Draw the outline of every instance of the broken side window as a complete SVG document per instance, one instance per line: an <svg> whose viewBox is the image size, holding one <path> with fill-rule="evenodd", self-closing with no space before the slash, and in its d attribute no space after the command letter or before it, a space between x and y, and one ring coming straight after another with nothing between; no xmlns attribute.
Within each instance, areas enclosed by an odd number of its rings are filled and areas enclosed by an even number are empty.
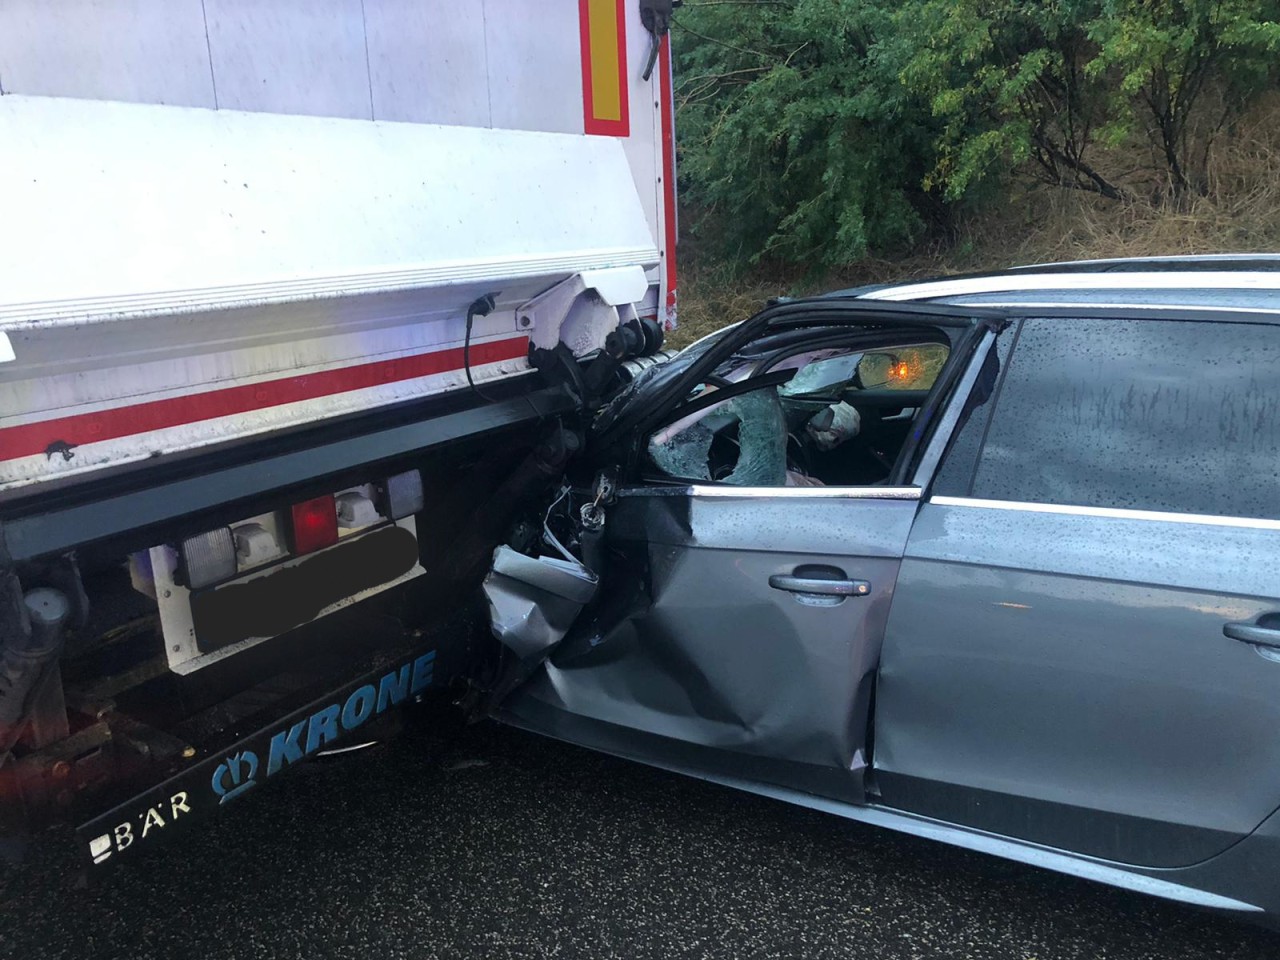
<svg viewBox="0 0 1280 960"><path fill-rule="evenodd" d="M787 425L776 388L771 387L743 394L699 412L691 422L680 421L650 437L648 449L654 464L665 473L673 477L700 480L712 480L741 486L780 486L786 482Z"/></svg>
<svg viewBox="0 0 1280 960"><path fill-rule="evenodd" d="M649 437L648 451L652 464L668 477L755 486L837 485L856 486L885 482L906 439L915 414L947 360L950 350L944 343L927 342L864 350L836 347L795 353L770 364L768 369L741 367L722 371L721 382L734 382L740 377L796 371L785 383L746 393L687 415ZM697 395L704 397L717 386L707 386Z"/></svg>

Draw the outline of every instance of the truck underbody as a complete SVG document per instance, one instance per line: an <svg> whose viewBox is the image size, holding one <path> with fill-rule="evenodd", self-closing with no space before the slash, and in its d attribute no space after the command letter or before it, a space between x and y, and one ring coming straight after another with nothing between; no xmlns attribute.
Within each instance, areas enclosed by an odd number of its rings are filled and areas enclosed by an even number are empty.
<svg viewBox="0 0 1280 960"><path fill-rule="evenodd" d="M0 9L0 137L8 145L0 192L13 223L0 268L0 833L18 834L55 820L81 822L91 859L103 864L312 754L381 732L402 703L424 695L466 694L466 677L485 674L488 643L476 644L478 588L497 546L561 473L595 405L652 359L675 318L675 197L670 56L648 5L625 3L457 5L430 12L384 3L333 5L320 13L294 5L98 4L71 32L55 6L24 0Z"/></svg>
<svg viewBox="0 0 1280 960"><path fill-rule="evenodd" d="M39 676L8 677L27 686L28 713L21 723L8 725L14 742L0 773L0 793L8 829L27 829L57 819L76 820L142 792L180 771L201 770L232 746L369 672L434 652L429 686L419 683L412 695L448 689L473 659L470 607L498 531L508 524L520 498L514 486L534 489L545 474L522 464L531 461L530 426L540 400L553 409L551 396L511 402L525 417L510 414L509 424L400 452L393 469L416 469L423 477L424 504L415 517L420 559L429 573L184 675L171 670L157 602L132 584L129 557L153 543L171 541L237 516L230 503L191 518L149 516L142 529L126 513L116 517L121 531L74 554L55 554L55 560L14 558L8 577L22 588L13 592L5 616L20 621L22 596L48 590L67 600L67 631L52 655L24 665ZM283 500L302 498L319 484L332 488L366 479L359 464L335 474L335 461L317 455L315 476L278 491ZM32 513L32 537L24 537L21 514L13 522L20 547L34 542L36 533L53 538L60 513L105 510L101 502L72 501ZM175 484L218 484L219 476L200 472L192 476L166 476L144 485L134 478L116 499L165 500ZM230 470L268 469L261 460L247 459ZM274 504L257 488L254 513Z"/></svg>
<svg viewBox="0 0 1280 960"><path fill-rule="evenodd" d="M406 404L145 469L131 468L97 484L6 499L8 636L27 636L28 657L5 676L26 706L20 719L10 714L0 780L0 823L7 834L24 834L54 821L76 822L96 864L103 863L177 820L194 821L261 780L317 753L387 734L396 724L397 706L428 695L465 699L493 678L495 651L479 589L499 543L537 524L546 496L578 446L585 405L576 388L611 391L654 361L662 332L653 324L634 324L610 338L610 348L585 365L550 350L534 356L547 372L489 386L483 399L469 393ZM244 530L243 516L287 515L292 505L333 498L334 491L371 489L381 512L358 537L374 547L361 558L349 552L359 543L337 543L294 566L269 563L257 571L261 592L247 604L276 626L269 636L197 647L195 659L175 661L178 635L164 624L165 580L142 580L146 557L183 554L201 530ZM359 592L361 571L388 549L370 539L410 523L416 574ZM315 562L329 556L339 602L271 613L282 602L281 574L297 573L304 593L322 588ZM385 500L388 476L421 478L413 515L395 523ZM176 560L176 592L194 575L184 560ZM191 591L193 602L234 585ZM55 616L39 604L52 596Z"/></svg>

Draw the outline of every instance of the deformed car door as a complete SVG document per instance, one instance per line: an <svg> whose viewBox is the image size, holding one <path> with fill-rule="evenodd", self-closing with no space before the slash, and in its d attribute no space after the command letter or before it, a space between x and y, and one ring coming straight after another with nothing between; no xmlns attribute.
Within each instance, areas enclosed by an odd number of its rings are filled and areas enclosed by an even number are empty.
<svg viewBox="0 0 1280 960"><path fill-rule="evenodd" d="M613 576L604 582L617 609L601 616L607 630L587 623L585 643L572 638L506 706L508 719L596 748L685 767L713 766L722 773L794 786L845 799L860 799L860 770L865 761L865 725L883 628L919 492L917 488L821 489L730 489L711 487L624 490L609 516Z"/></svg>
<svg viewBox="0 0 1280 960"><path fill-rule="evenodd" d="M625 484L607 510L600 606L582 619L538 671L501 706L503 720L599 749L689 771L771 783L855 802L862 801L869 719L880 646L898 570L920 497L920 487L894 480L909 475L900 463L892 476L868 486L745 486L710 482ZM966 318L953 333L952 357L929 398L966 379L971 387L973 357L995 338L976 321ZM876 420L882 436L900 422L901 433L916 435L941 409L941 398ZM882 411L864 408L864 419L877 419Z"/></svg>

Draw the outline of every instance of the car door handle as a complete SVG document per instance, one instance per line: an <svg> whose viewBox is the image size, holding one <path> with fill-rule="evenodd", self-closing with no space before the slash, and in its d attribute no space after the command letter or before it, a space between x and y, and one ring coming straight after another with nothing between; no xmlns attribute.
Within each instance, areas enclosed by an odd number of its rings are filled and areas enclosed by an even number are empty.
<svg viewBox="0 0 1280 960"><path fill-rule="evenodd" d="M779 574L769 576L769 584L773 588L797 594L835 597L866 596L870 591L870 584L866 581L847 579L831 579Z"/></svg>
<svg viewBox="0 0 1280 960"><path fill-rule="evenodd" d="M1280 627L1265 626L1254 622L1241 621L1224 624L1223 632L1226 637L1257 646L1280 650ZM1276 615L1267 615L1264 619L1270 619Z"/></svg>

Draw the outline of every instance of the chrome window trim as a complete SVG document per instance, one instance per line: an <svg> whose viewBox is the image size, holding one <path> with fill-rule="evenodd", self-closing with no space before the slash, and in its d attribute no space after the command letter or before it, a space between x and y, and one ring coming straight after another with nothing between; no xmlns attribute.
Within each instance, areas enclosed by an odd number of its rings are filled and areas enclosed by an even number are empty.
<svg viewBox="0 0 1280 960"><path fill-rule="evenodd" d="M1020 273L992 276L945 279L895 285L863 294L862 299L888 301L904 301L950 297L972 294L1046 290L1096 290L1119 289L1175 290L1180 289L1280 290L1280 276L1273 272L1251 271L1211 271L1180 273L1166 272L1105 273Z"/></svg>
<svg viewBox="0 0 1280 960"><path fill-rule="evenodd" d="M617 497L664 496L682 496L697 499L829 499L919 501L924 493L919 486L883 487L743 487L694 484L686 486L664 486L624 488L618 491Z"/></svg>
<svg viewBox="0 0 1280 960"><path fill-rule="evenodd" d="M1134 311L1176 310L1189 312L1254 314L1273 315L1280 314L1280 308L1264 306L1242 307L1200 304L1135 302L1123 303L1102 303L1090 301L1009 300L1005 301L993 301L961 302L955 305L988 308L1016 308L1029 315L1035 308L1052 309L1072 309ZM1127 319L1133 316L1129 314L1116 319ZM1192 322L1170 320L1168 322Z"/></svg>
<svg viewBox="0 0 1280 960"><path fill-rule="evenodd" d="M1280 531L1280 520L1156 511L1148 510L1000 500L939 495L931 497L928 502L936 505L1102 518L1176 523Z"/></svg>

